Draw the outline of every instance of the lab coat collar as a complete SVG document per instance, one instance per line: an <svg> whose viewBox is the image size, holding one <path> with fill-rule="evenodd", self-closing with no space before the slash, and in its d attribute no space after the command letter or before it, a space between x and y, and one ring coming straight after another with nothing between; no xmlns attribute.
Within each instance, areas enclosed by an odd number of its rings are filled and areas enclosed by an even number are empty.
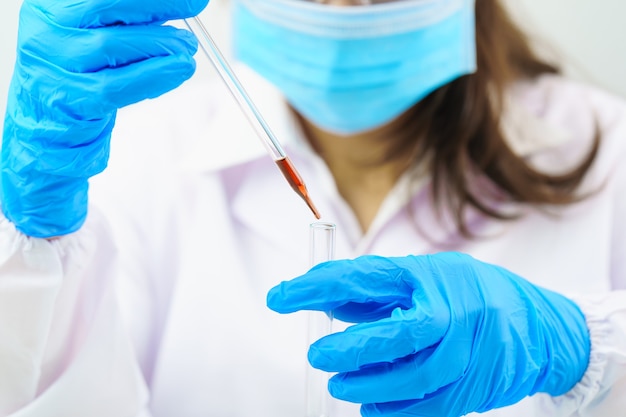
<svg viewBox="0 0 626 417"><path fill-rule="evenodd" d="M289 243L301 241L307 232L301 228L314 220L305 205L287 185L280 187L268 187L282 174L273 165L255 132L231 97L224 97L214 120L203 134L204 138L221 137L228 131L228 139L217 153L214 144L209 140L196 141L197 146L186 161L186 168L208 172L237 172L240 184L231 202L234 215L263 238L296 254L302 251L301 247ZM246 67L238 67L237 74L251 97L307 183L311 195L321 197L316 201L322 214L327 221L335 221L334 216L343 217L342 225L349 221L337 192L328 171L321 160L308 145L290 109L274 88ZM513 87L505 101L507 110L502 119L502 129L512 149L519 154L525 156L562 144L570 135L540 119L545 99L543 90L527 83ZM396 192L394 198L389 197L367 236L348 236L346 242L338 242L338 246L344 246L347 252L360 251L394 213L399 204L410 197L404 192ZM336 202L335 206L330 206L332 200Z"/></svg>

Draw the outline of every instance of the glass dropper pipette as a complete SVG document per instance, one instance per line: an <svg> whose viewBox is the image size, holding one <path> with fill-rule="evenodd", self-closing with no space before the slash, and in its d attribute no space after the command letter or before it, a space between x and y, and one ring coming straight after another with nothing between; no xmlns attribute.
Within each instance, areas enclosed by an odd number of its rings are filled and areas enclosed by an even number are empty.
<svg viewBox="0 0 626 417"><path fill-rule="evenodd" d="M184 20L185 24L196 37L202 50L213 65L237 102L239 106L261 140L270 155L292 188L306 203L317 219L321 217L309 196L304 182L265 121L239 81L231 68L200 19L196 16Z"/></svg>

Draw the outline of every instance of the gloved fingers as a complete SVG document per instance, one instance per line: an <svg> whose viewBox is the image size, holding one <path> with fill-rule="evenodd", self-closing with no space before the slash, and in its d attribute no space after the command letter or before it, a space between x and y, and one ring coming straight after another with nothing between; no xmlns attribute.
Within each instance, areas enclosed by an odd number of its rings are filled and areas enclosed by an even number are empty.
<svg viewBox="0 0 626 417"><path fill-rule="evenodd" d="M208 0L118 0L114 1L108 0L24 0L24 6L40 10L61 25L70 27L89 28L111 25L161 22L185 18L197 15L206 7Z"/></svg>
<svg viewBox="0 0 626 417"><path fill-rule="evenodd" d="M33 120L51 119L61 123L72 124L73 128L78 128L80 123L89 123L99 120L120 108L147 98L154 98L177 87L192 76L195 70L195 60L189 55L155 57L126 66L105 69L94 73L69 73L54 67L42 69L38 77L28 78L28 74L19 75L19 90L16 97L18 107ZM47 93L36 97L37 103L33 104L30 95L38 90ZM45 112L55 112L51 115L46 115Z"/></svg>
<svg viewBox="0 0 626 417"><path fill-rule="evenodd" d="M86 80L86 90L92 92L102 99L102 105L103 109L119 108L147 99L155 98L177 87L192 76L195 71L196 63L192 56L182 55L184 56L174 56L156 57L124 67L103 70ZM75 96L79 104L81 97Z"/></svg>
<svg viewBox="0 0 626 417"><path fill-rule="evenodd" d="M37 112L54 111L55 115L47 119L58 119L60 110L74 119L83 120L98 119L122 106L148 98L156 97L176 87L191 76L195 70L195 62L192 56L197 50L197 41L190 32L169 27L151 26L108 28L81 32L80 39L68 41L52 36L49 47L38 37L23 41L19 56L21 65L16 66L13 85L17 86L16 95L25 105L21 107L23 112ZM42 114L30 114L36 120L42 119ZM28 48L47 49L39 51Z"/></svg>
<svg viewBox="0 0 626 417"><path fill-rule="evenodd" d="M400 299L402 300L390 301L383 303L372 302L362 303L350 303L337 307L333 311L333 317L339 320L350 323L355 323L370 322L382 319L390 316L394 310L398 308L402 309L407 308L405 299Z"/></svg>
<svg viewBox="0 0 626 417"><path fill-rule="evenodd" d="M427 395L421 399L398 401L375 403L364 403L361 407L361 417L460 417L472 412L471 402L458 393L456 384L452 384L434 393Z"/></svg>
<svg viewBox="0 0 626 417"><path fill-rule="evenodd" d="M69 72L80 73L95 72L102 69L120 67L155 57L162 56L194 55L197 50L197 41L194 35L188 31L170 26L150 25L116 26L89 30L70 28L53 28L45 27L40 30L35 30L35 25L43 26L41 22L34 20L21 34L18 49L20 62L31 69L31 74L40 67L51 64Z"/></svg>
<svg viewBox="0 0 626 417"><path fill-rule="evenodd" d="M355 371L371 365L394 362L400 359L413 355L438 343L445 335L450 323L450 317L447 308L439 308L423 310L418 307L410 310L395 309L391 317L372 322L366 322L351 326L342 332L338 332L324 337L312 344L309 349L308 358L312 366L329 372L346 372Z"/></svg>
<svg viewBox="0 0 626 417"><path fill-rule="evenodd" d="M396 264L387 258L372 256L364 256L353 260L342 260L326 262L315 267L305 274L290 281L283 282L270 290L267 297L267 304L269 308L280 313L289 313L301 310L333 311L336 317L342 321L341 312L359 311L363 312L379 310L379 314L388 315L395 308L399 306L411 308L413 287L402 276L403 272ZM356 308L353 304L360 304L362 308Z"/></svg>
<svg viewBox="0 0 626 417"><path fill-rule="evenodd" d="M443 342L420 350L416 353L403 357L392 362L373 364L356 371L340 373L334 376L329 382L329 389L332 395L343 400L357 403L402 401L420 399L441 389L452 384L460 382L466 373L471 354L471 344L461 343L454 349L449 349Z"/></svg>

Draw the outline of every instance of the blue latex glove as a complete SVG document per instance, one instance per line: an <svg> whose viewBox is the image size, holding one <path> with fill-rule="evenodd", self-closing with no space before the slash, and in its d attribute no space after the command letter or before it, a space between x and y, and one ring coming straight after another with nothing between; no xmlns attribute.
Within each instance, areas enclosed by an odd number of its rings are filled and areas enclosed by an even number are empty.
<svg viewBox="0 0 626 417"><path fill-rule="evenodd" d="M275 311L286 313L302 310L332 311L337 319L357 323L346 330L321 338L310 347L309 360L312 366L330 372L339 372L329 381L329 390L336 398L363 404L361 411L364 416L412 416L455 417L509 405L537 392L542 392L557 396L570 390L581 378L588 364L590 343L584 316L574 303L561 295L538 287L502 268L481 262L469 256L456 253L442 253L434 255L393 258L366 256L355 260L337 261L321 264L302 276L273 288L268 295L268 306Z"/></svg>
<svg viewBox="0 0 626 417"><path fill-rule="evenodd" d="M24 0L20 14L16 63L9 93L3 135L0 172L0 202L4 214L21 231L30 236L49 237L71 233L79 228L86 218L88 178L102 171L108 162L109 141L117 109L144 99L156 97L176 87L193 74L196 66L192 56L197 50L197 41L191 32L161 25L165 21L197 15L206 5L209 0Z"/></svg>

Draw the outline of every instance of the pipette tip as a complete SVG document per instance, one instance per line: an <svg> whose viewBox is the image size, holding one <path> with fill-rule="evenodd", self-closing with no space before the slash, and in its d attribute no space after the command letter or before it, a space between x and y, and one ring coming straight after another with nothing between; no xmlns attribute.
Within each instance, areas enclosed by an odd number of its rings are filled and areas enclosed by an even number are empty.
<svg viewBox="0 0 626 417"><path fill-rule="evenodd" d="M304 199L308 206L311 210L316 218L317 220L321 219L321 216L319 212L308 196L307 195Z"/></svg>
<svg viewBox="0 0 626 417"><path fill-rule="evenodd" d="M306 203L317 219L321 218L320 214L312 202L309 196L305 185L290 159L287 157L275 160L275 161L281 172L292 188Z"/></svg>

